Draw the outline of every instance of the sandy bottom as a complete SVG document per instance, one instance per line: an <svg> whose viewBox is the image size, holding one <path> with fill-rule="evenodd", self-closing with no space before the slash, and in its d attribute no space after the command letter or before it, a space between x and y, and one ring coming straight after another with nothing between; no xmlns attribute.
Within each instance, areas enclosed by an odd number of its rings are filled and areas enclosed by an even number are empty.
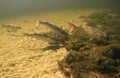
<svg viewBox="0 0 120 78"><path fill-rule="evenodd" d="M4 45L4 49L3 47L0 51L1 52L0 55L1 55L0 58L0 78L64 78L64 77L58 69L57 61L61 60L66 53L65 49L59 49L58 52L48 51L42 52L37 48L33 49L32 47L31 50L30 50L29 46L33 46L36 47L40 47L42 43L43 42L39 43L35 44L37 45L31 45L31 43L25 43L24 42L24 41L19 44L24 44L22 45L12 45L14 46L8 45ZM25 44L28 45L26 44L30 45L26 47L25 46L24 48ZM44 43L43 44L44 46Z"/></svg>
<svg viewBox="0 0 120 78"><path fill-rule="evenodd" d="M59 26L62 26L64 29L69 28L67 22L71 22L75 24L80 25L81 23L80 19L77 18L82 15L87 15L93 11L91 10L83 10L85 11L79 10L65 10L67 11L53 13L44 15L37 14L11 18L5 19L0 21L0 25L3 24L16 24L21 26L23 28L15 32L10 32L5 29L1 28L0 29L0 78L65 78L65 76L59 70L57 62L63 59L68 53L64 48L59 49L56 51L49 50L45 51L39 50L42 48L47 46L48 45L47 42L41 40L37 40L33 38L22 36L23 31L24 32L29 33L40 33L45 32L50 30L45 27L46 26L35 27L35 22L37 19L42 20L44 20Z"/></svg>

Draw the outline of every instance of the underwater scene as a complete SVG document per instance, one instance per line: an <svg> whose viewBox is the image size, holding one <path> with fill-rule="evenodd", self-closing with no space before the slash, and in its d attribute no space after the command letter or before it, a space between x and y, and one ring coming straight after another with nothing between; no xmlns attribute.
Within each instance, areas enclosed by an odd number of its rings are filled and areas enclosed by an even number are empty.
<svg viewBox="0 0 120 78"><path fill-rule="evenodd" d="M120 0L0 0L0 78L120 78Z"/></svg>

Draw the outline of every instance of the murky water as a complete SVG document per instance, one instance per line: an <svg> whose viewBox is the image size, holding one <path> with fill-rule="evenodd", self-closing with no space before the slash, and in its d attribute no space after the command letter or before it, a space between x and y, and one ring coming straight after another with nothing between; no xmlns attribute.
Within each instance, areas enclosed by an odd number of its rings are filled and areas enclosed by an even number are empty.
<svg viewBox="0 0 120 78"><path fill-rule="evenodd" d="M64 76L58 69L57 61L59 61L63 59L68 53L67 52L64 48L58 50L58 52L49 50L44 52L40 49L48 45L47 42L41 40L37 40L37 39L24 36L23 33L41 33L49 31L51 31L44 26L45 25L40 25L40 27L36 27L36 20L38 20L47 21L60 27L62 26L64 30L65 29L70 29L69 24L68 26L67 22L71 22L78 26L85 23L78 17L82 16L86 16L92 13L97 11L101 11L107 8L119 8L118 6L120 2L119 0L92 0L50 0L8 0L0 0L0 78L64 78Z"/></svg>
<svg viewBox="0 0 120 78"><path fill-rule="evenodd" d="M0 0L0 17L6 17L20 15L29 14L37 12L43 13L44 12L48 12L48 13L52 11L58 11L62 9L63 11L63 9L78 8L84 9L85 8L115 8L119 7L120 1L118 0L113 0L115 1L111 0L73 0L75 1L71 0L51 0L53 1L49 0L34 0L36 1L30 0L9 0L11 1L5 0Z"/></svg>

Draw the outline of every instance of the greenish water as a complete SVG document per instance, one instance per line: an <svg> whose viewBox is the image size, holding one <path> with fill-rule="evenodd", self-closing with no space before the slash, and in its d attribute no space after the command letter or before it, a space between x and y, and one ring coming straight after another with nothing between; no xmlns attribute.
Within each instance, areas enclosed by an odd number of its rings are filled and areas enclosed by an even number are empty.
<svg viewBox="0 0 120 78"><path fill-rule="evenodd" d="M85 9L86 8L118 8L120 3L120 0L0 0L0 19L4 18L5 17L12 17L16 16L25 15L38 12L41 13L45 13L43 12L49 13L49 12L62 10L74 8L76 9L77 8Z"/></svg>

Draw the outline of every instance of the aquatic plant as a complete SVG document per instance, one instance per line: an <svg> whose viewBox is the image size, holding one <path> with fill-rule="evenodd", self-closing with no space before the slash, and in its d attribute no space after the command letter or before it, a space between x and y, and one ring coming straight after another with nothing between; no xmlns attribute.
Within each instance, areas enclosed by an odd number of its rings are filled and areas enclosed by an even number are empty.
<svg viewBox="0 0 120 78"><path fill-rule="evenodd" d="M97 67L101 72L106 73L116 73L120 72L120 45L118 44L111 44L113 45L109 45L107 48L106 47L102 53L101 57L98 58L97 63Z"/></svg>
<svg viewBox="0 0 120 78"><path fill-rule="evenodd" d="M55 50L61 48L61 47L65 47L68 52L69 50L69 54L63 60L58 62L60 70L64 73L66 77L71 78L85 78L89 77L92 78L96 77L101 78L106 78L115 77L119 75L120 71L120 56L119 37L119 32L118 30L120 26L119 27L119 23L117 24L115 24L119 21L117 16L110 16L112 15L108 14L112 12L106 13L108 12L102 12L106 14L101 15L102 11L101 13L95 15L99 17L98 18L94 18L94 14L88 17L89 18L93 19L89 21L85 19L85 23L86 21L88 24L92 23L90 24L94 23L96 25L94 26L95 27L86 25L80 26L80 27L68 22L68 23L71 28L70 32L68 32L57 26L49 23L50 22L45 22L41 21L40 24L43 24L49 28L53 30L52 31L41 34L36 34L38 33L31 34L25 33L24 35L47 41L50 45L45 48L44 47L44 51L47 50L48 50L51 48ZM108 19L111 18L115 18L110 20L115 22L114 23L115 27ZM97 27L98 25L102 27ZM117 20L117 22L114 21ZM55 47L57 48L52 48ZM116 44L117 43L119 44Z"/></svg>
<svg viewBox="0 0 120 78"><path fill-rule="evenodd" d="M120 41L119 35L120 33L119 31L120 27L119 22L120 24L119 16L117 12L118 11L112 12L113 11L109 12L104 11L106 12L101 13L103 12L98 13L94 13L91 15L87 17L92 19L90 20L85 19L85 23L86 21L88 26L89 24L91 27L92 28L94 24L95 29L98 25L102 27L99 27L101 33L101 30L105 31L108 35L103 36L103 38L109 36L109 40L108 38L107 41L104 41L104 39L98 38L93 38L92 36L92 41L93 42L89 42L89 40L82 41L81 45L77 45L79 46L83 45L82 46L79 50L78 52L74 51L74 46L72 44L72 50L70 50L70 54L63 59L63 60L58 62L60 68L65 75L66 77L71 78L89 78L87 77L94 78L94 77L101 78L119 78L120 76ZM91 37L89 33L90 40L91 41ZM96 37L98 36L93 35ZM92 33L95 34L97 33ZM98 30L94 30L96 31ZM112 14L113 13L115 14ZM75 37L75 34L74 35ZM97 45L94 45L95 44ZM103 46L100 46L101 45Z"/></svg>
<svg viewBox="0 0 120 78"><path fill-rule="evenodd" d="M103 10L105 11L101 11L93 13L88 16L88 18L93 19L103 19L109 12L109 10Z"/></svg>

